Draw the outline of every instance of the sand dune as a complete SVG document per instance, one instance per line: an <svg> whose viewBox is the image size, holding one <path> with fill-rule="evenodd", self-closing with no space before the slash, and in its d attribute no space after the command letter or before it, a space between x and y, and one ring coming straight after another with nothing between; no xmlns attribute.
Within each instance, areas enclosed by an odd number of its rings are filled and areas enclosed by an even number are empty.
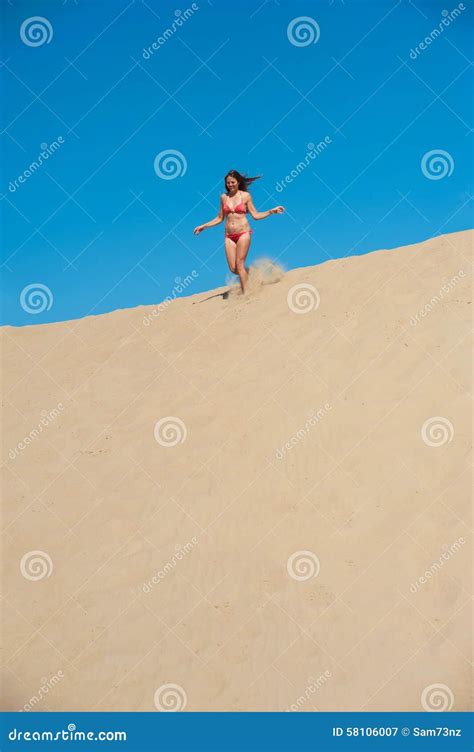
<svg viewBox="0 0 474 752"><path fill-rule="evenodd" d="M4 710L375 710L469 709L470 599L471 377L470 361L472 232L459 232L407 247L336 260L278 275L278 269L252 267L253 286L248 297L223 288L176 300L63 323L2 330L4 406L2 551L4 596L3 658Z"/></svg>

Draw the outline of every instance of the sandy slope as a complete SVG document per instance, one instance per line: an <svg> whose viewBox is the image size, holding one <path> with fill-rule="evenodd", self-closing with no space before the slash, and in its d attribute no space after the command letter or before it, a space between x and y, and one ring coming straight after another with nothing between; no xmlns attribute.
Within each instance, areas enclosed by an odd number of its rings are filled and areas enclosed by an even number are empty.
<svg viewBox="0 0 474 752"><path fill-rule="evenodd" d="M226 288L176 300L155 315L149 306L53 325L3 329L4 431L3 468L4 657L5 709L74 710L154 710L168 702L189 710L421 710L430 704L462 711L469 707L470 473L470 265L473 232L460 232L404 248L334 261L289 272L278 283L255 287L251 295L221 297ZM176 432L155 425L169 415L178 420ZM319 306L300 314L296 308L319 300ZM299 284L312 285L308 293L293 289Z"/></svg>

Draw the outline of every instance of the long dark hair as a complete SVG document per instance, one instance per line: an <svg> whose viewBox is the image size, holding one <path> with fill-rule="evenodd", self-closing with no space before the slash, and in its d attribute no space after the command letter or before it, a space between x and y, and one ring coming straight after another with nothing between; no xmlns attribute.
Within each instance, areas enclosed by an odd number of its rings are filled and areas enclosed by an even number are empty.
<svg viewBox="0 0 474 752"><path fill-rule="evenodd" d="M238 181L238 189L243 191L247 191L249 185L263 176L260 175L253 177L242 175L238 171L234 170L230 170L226 175L224 179L225 190L227 193L227 187L226 182L228 177L232 177Z"/></svg>

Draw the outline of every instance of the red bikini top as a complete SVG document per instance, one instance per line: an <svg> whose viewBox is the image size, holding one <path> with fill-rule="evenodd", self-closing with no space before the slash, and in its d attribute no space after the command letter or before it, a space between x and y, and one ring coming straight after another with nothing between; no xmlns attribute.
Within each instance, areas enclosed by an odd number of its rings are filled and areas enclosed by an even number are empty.
<svg viewBox="0 0 474 752"><path fill-rule="evenodd" d="M223 208L224 214L228 214L232 212L235 213L239 213L244 214L247 210L245 205L242 201L232 209L227 203L224 203Z"/></svg>

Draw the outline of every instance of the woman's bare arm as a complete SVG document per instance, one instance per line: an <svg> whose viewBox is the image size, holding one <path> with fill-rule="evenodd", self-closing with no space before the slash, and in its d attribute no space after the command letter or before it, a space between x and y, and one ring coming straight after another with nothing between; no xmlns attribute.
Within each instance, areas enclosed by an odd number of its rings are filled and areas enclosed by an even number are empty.
<svg viewBox="0 0 474 752"><path fill-rule="evenodd" d="M223 204L222 197L221 197L219 209L218 214L216 218L202 225L197 226L194 230L193 234L197 235L205 229L218 225L224 221Z"/></svg>
<svg viewBox="0 0 474 752"><path fill-rule="evenodd" d="M248 194L247 208L253 219L258 220L264 219L273 214L280 214L285 211L283 206L278 206L264 212L257 211L252 201L252 197Z"/></svg>

